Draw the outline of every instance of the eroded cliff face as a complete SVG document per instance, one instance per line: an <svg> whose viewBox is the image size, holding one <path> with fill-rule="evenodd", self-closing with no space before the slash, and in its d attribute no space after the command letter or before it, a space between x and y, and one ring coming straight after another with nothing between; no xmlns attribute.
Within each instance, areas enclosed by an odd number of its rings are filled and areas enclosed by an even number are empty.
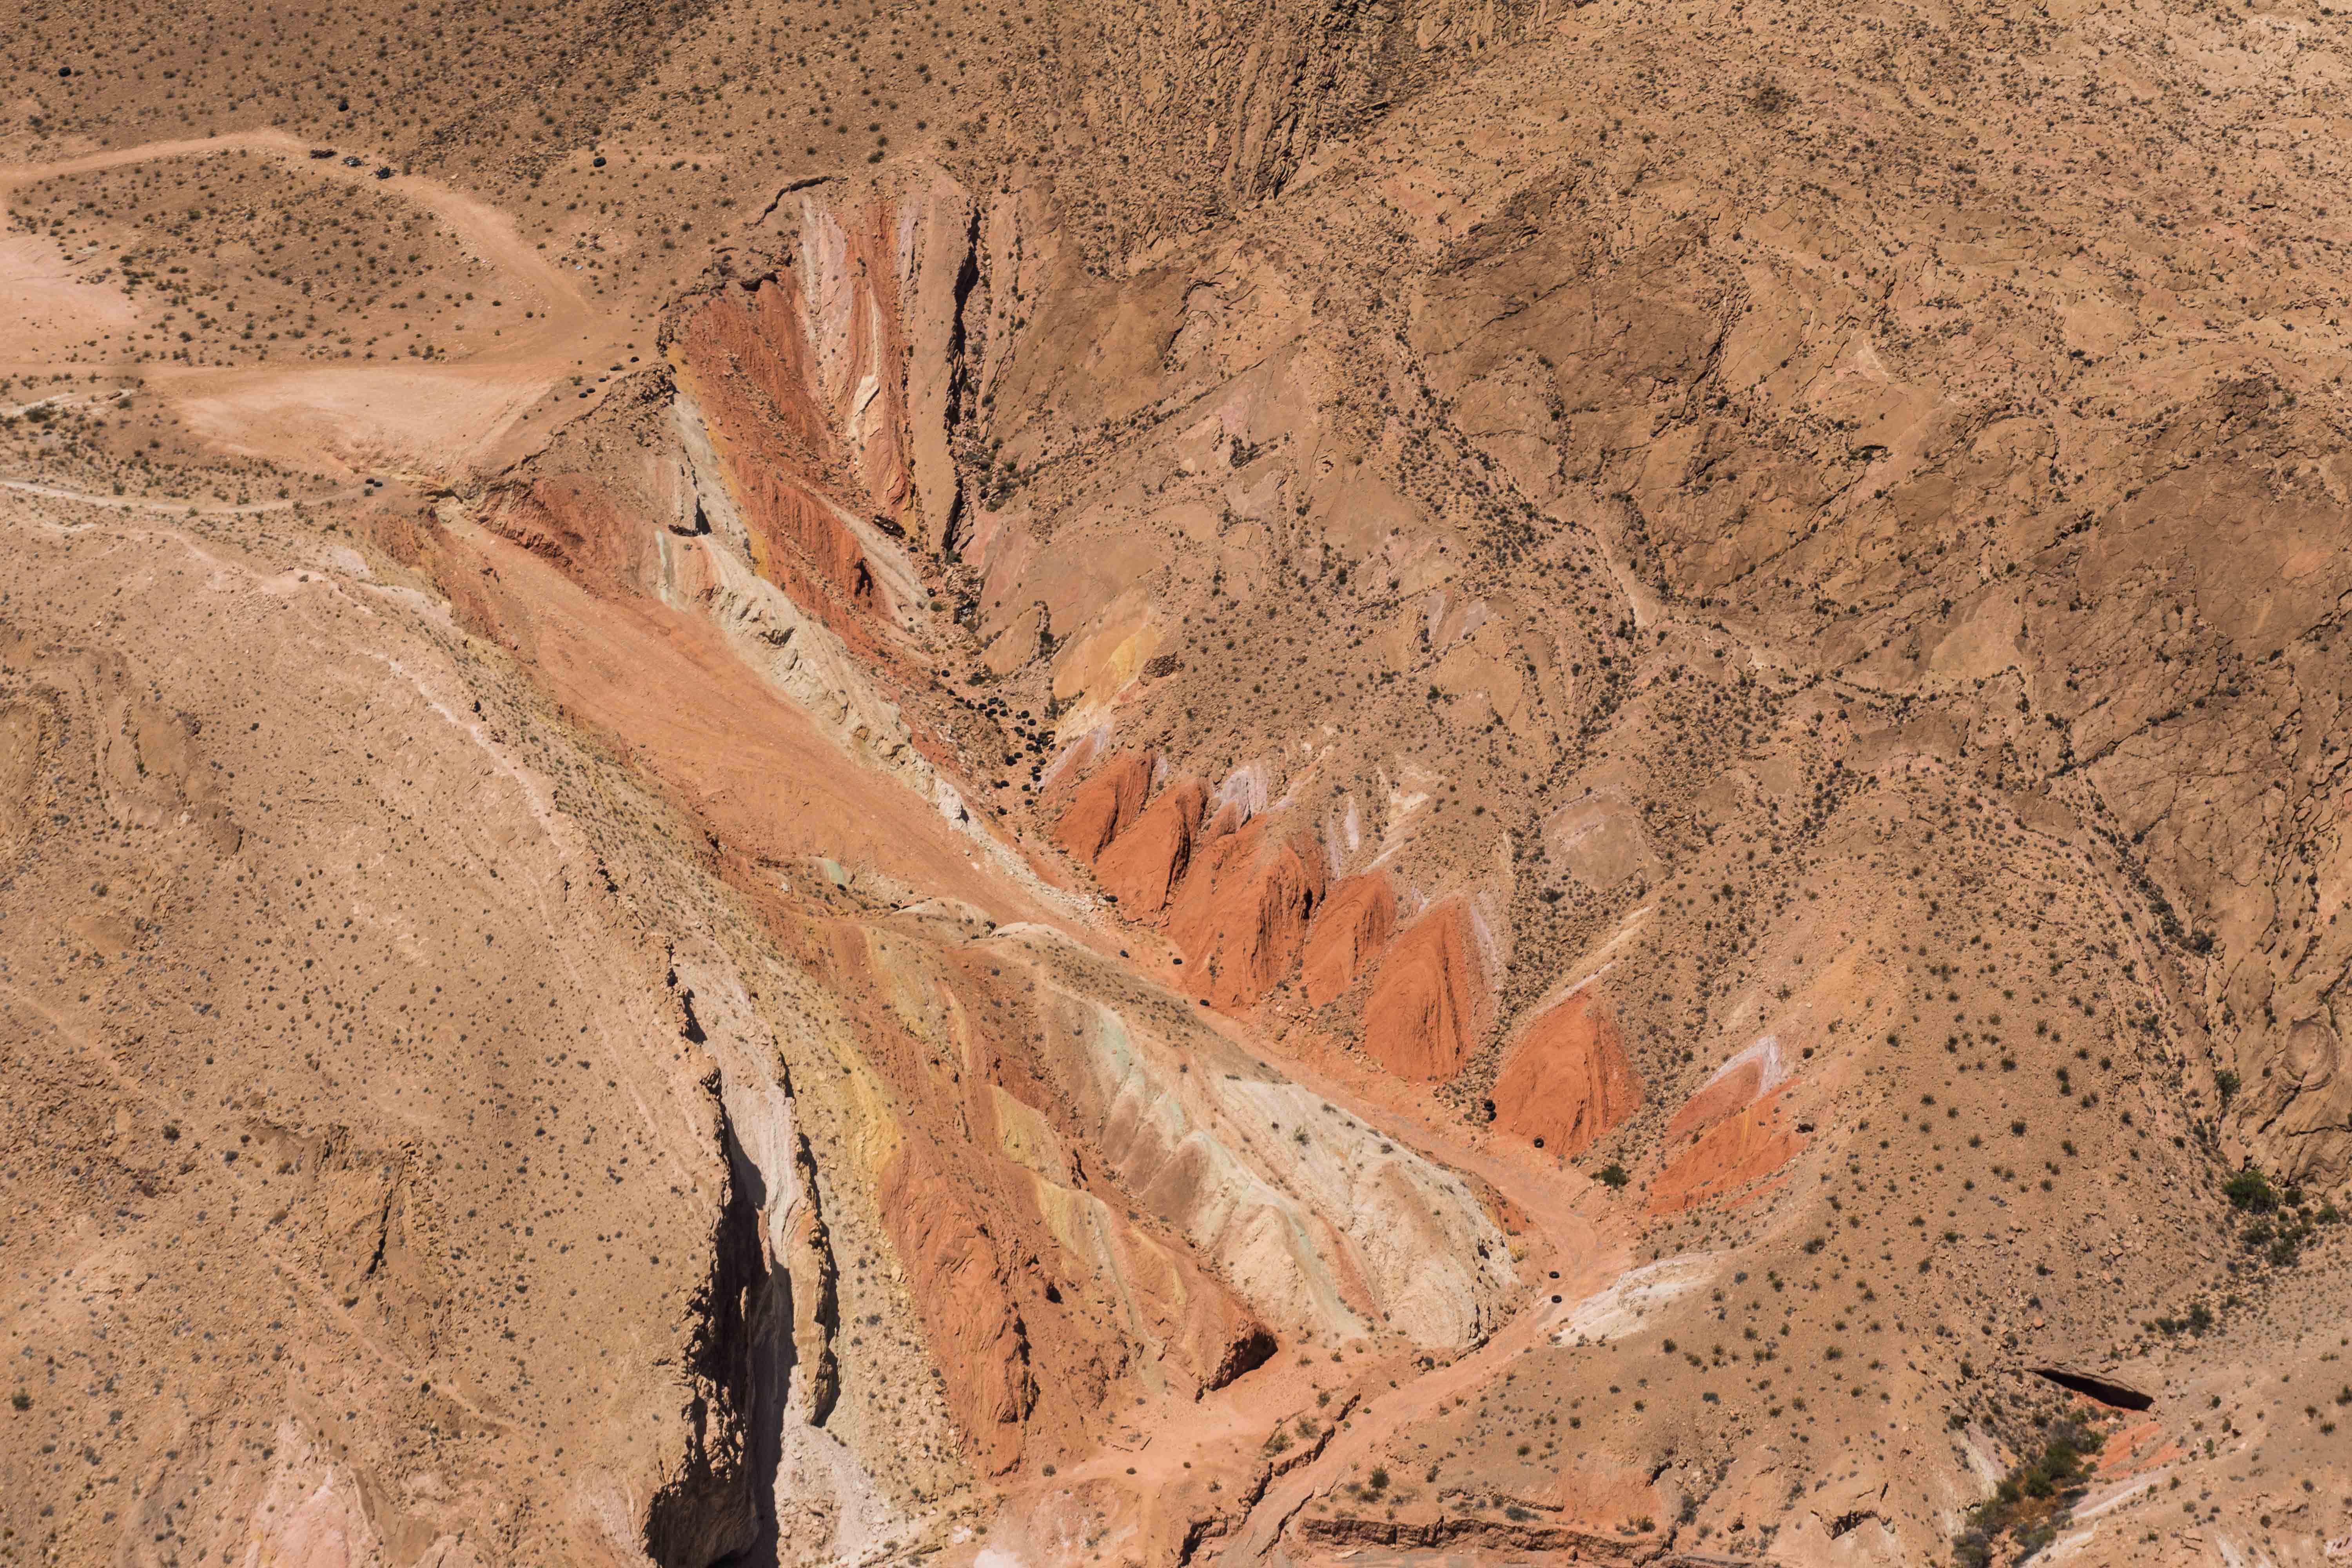
<svg viewBox="0 0 2352 1568"><path fill-rule="evenodd" d="M502 485L384 530L393 549L457 591L468 622L492 633L564 703L567 717L660 781L710 834L712 867L795 968L794 1002L824 1019L822 1045L747 1044L728 1017L695 1016L723 1065L730 1171L695 1342L695 1446L648 1515L647 1547L665 1563L742 1551L752 1538L840 1553L897 1518L954 1506L950 1476L980 1482L1085 1457L1145 1409L1218 1391L1286 1347L1376 1342L1457 1353L1493 1333L1517 1276L1493 1197L1343 1112L1206 1024L1186 991L1231 1005L1255 1001L1294 965L1328 877L1318 839L1246 785L1161 780L1150 755L1108 754L1066 789L1047 789L1042 744L1029 780L996 779L1003 731L931 673L968 633L944 614L963 501L953 489L928 514L916 451L959 436L938 403L919 428L921 342L984 347L996 284L1020 264L989 253L978 204L935 178L801 202L788 244L682 307L665 380L572 431ZM830 1308L843 1249L836 1208L887 1262L953 1446L938 1469L866 1463L899 1414L874 1404L891 1366ZM1169 992L1116 959L1069 867L1102 862L1120 847L1140 912L1157 898L1192 960ZM834 1103L839 1142L809 1142L782 1086L816 1081ZM927 295L923 264L950 268L959 288Z"/></svg>

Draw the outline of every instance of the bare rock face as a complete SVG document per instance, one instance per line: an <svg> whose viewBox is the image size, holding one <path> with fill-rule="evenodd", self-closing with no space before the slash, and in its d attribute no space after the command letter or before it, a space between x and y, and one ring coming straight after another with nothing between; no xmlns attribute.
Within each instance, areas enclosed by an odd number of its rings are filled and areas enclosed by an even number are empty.
<svg viewBox="0 0 2352 1568"><path fill-rule="evenodd" d="M1695 1133L1686 1149L1670 1158L1651 1189L1651 1212L1666 1215L1717 1199L1737 1204L1757 1196L1759 1187L1781 1170L1804 1148L1807 1140L1792 1124L1778 1090Z"/></svg>
<svg viewBox="0 0 2352 1568"><path fill-rule="evenodd" d="M1642 1099L1620 1032L1602 998L1588 986L1538 1015L1504 1058L1494 1089L1496 1129L1528 1140L1562 1157L1577 1155L1621 1123L1640 1106Z"/></svg>
<svg viewBox="0 0 2352 1568"><path fill-rule="evenodd" d="M1320 850L1288 821L1262 816L1222 834L1213 823L1207 841L1197 849L1169 914L1169 933L1188 959L1191 985L1213 1006L1234 1009L1255 1002L1293 971L1304 944L1308 925L1326 891L1327 874Z"/></svg>
<svg viewBox="0 0 2352 1568"><path fill-rule="evenodd" d="M1202 831L1208 801L1207 788L1198 779L1183 778L1163 788L1125 830L1094 858L1096 875L1103 889L1118 899L1122 910L1138 919L1148 919L1161 912L1191 868L1195 844Z"/></svg>
<svg viewBox="0 0 2352 1568"><path fill-rule="evenodd" d="M1466 905L1450 900L1436 906L1400 933L1380 962L1366 1005L1364 1049L1391 1072L1412 1080L1434 1081L1451 1078L1463 1066L1480 1025L1485 985Z"/></svg>
<svg viewBox="0 0 2352 1568"><path fill-rule="evenodd" d="M1109 760L1076 787L1055 827L1055 842L1081 862L1095 863L1120 835L1135 825L1143 809L1151 781L1152 759L1148 755L1121 754Z"/></svg>
<svg viewBox="0 0 2352 1568"><path fill-rule="evenodd" d="M2249 1116L2255 1117L2266 1149L2276 1151L2275 1163L2289 1177L2333 1184L2340 1173L2352 1172L2352 1068L2330 1011L2296 1020L2287 1030L2278 1059L2255 1069L2260 1082L2251 1092Z"/></svg>
<svg viewBox="0 0 2352 1568"><path fill-rule="evenodd" d="M1791 1072L1778 1037L1767 1035L1748 1045L1717 1068L1667 1121L1663 1136L1670 1142L1677 1142L1740 1112L1787 1080Z"/></svg>
<svg viewBox="0 0 2352 1568"><path fill-rule="evenodd" d="M1309 1003L1321 1005L1347 992L1384 951L1396 926L1396 893L1386 873L1376 870L1347 879L1337 885L1318 916L1302 953L1301 986Z"/></svg>
<svg viewBox="0 0 2352 1568"><path fill-rule="evenodd" d="M927 1339L949 1380L947 1399L976 1467L985 1475L999 1475L1019 1460L1024 1426L1038 1399L1026 1326L1012 1300L1008 1265L982 1216L961 1199L922 1143L909 1142L884 1173L878 1199L898 1252L923 1286L917 1297Z"/></svg>
<svg viewBox="0 0 2352 1568"><path fill-rule="evenodd" d="M773 1510L761 1488L772 1485L772 1474L761 1471L757 1453L760 1427L781 1414L762 1407L761 1359L774 1351L760 1342L771 1285L756 1202L731 1173L709 1249L710 1273L693 1304L695 1330L686 1373L694 1394L688 1408L687 1447L677 1470L665 1480L647 1506L644 1528L645 1552L657 1565L702 1567L751 1549L761 1538L762 1511ZM722 1114L721 1138L731 1147L735 1139ZM709 1087L716 1101L719 1086L715 1075Z"/></svg>

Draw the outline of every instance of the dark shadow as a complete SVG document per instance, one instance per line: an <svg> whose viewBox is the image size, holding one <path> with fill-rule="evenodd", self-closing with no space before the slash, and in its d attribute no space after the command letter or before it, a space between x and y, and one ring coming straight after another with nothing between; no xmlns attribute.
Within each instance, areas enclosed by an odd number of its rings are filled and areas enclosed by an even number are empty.
<svg viewBox="0 0 2352 1568"><path fill-rule="evenodd" d="M2056 1366L2045 1366L2028 1369L2035 1375L2111 1408L2135 1412L2146 1410L2153 1405L2153 1396L2119 1382Z"/></svg>
<svg viewBox="0 0 2352 1568"><path fill-rule="evenodd" d="M773 1489L781 1458L781 1423L793 1356L789 1292L767 1255L762 1208L768 1184L745 1154L722 1108L719 1131L730 1169L730 1192L712 1237L710 1274L691 1306L696 1328L687 1367L695 1394L688 1414L694 1431L681 1469L650 1502L645 1527L645 1552L661 1568L774 1568L778 1557Z"/></svg>

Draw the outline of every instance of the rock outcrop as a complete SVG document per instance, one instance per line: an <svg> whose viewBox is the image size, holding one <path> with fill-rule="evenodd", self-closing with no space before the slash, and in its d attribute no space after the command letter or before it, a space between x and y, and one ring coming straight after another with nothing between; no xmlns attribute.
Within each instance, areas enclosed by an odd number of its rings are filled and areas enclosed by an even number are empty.
<svg viewBox="0 0 2352 1568"><path fill-rule="evenodd" d="M1598 989L1587 984L1536 1017L1506 1053L1492 1092L1498 1131L1526 1139L1563 1159L1580 1153L1637 1110L1643 1099L1617 1026Z"/></svg>
<svg viewBox="0 0 2352 1568"><path fill-rule="evenodd" d="M1412 1081L1429 1082L1450 1079L1467 1059L1482 1028L1486 983L1466 903L1452 899L1434 905L1399 935L1381 960L1366 1005L1363 1048L1391 1071Z"/></svg>
<svg viewBox="0 0 2352 1568"><path fill-rule="evenodd" d="M0 1018L8 1225L0 1228L0 1553L69 1562L1029 1563L1303 1560L1339 1544L1817 1563L2029 1556L2061 1515L2012 1467L2074 1448L2102 1469L2048 1550L2077 1567L2325 1558L2352 1149L2347 760L2352 521L2337 107L2345 18L2322 6L1853 10L1425 0L1009 7L992 17L738 16L680 0L558 0L468 29L320 13L226 48L204 10L95 58L78 8L19 6L23 60L0 238ZM2161 1466L2200 1506L2168 1527L2141 1503Z"/></svg>
<svg viewBox="0 0 2352 1568"><path fill-rule="evenodd" d="M1309 1003L1322 1006L1346 993L1382 952L1395 930L1398 897L1386 871L1378 869L1342 879L1318 913L1302 952L1301 986Z"/></svg>
<svg viewBox="0 0 2352 1568"><path fill-rule="evenodd" d="M1121 834L1135 825L1143 809L1152 779L1152 757L1123 752L1106 761L1076 786L1054 828L1054 841L1075 858L1093 865Z"/></svg>
<svg viewBox="0 0 2352 1568"><path fill-rule="evenodd" d="M918 1284L913 1293L928 1344L946 1383L947 1400L975 1467L982 1475L997 1476L1019 1462L1023 1453L1025 1424L1039 1398L1029 1331L1014 1300L1010 1262L997 1245L989 1223L948 1180L924 1139L908 1139L882 1174L877 1201L898 1252Z"/></svg>
<svg viewBox="0 0 2352 1568"><path fill-rule="evenodd" d="M1738 1113L1769 1091L1778 1088L1790 1078L1788 1064L1777 1036L1761 1036L1724 1062L1668 1121L1664 1135L1670 1147L1685 1142L1689 1136Z"/></svg>
<svg viewBox="0 0 2352 1568"><path fill-rule="evenodd" d="M1161 912L1191 868L1195 845L1203 825L1209 793L1199 780L1187 777L1165 786L1128 828L1095 858L1095 872L1102 889L1118 899L1124 913L1146 920Z"/></svg>
<svg viewBox="0 0 2352 1568"><path fill-rule="evenodd" d="M1218 833L1213 824L1207 839L1192 853L1191 868L1169 911L1168 931L1187 959L1190 987L1213 1005L1227 1010L1253 1005L1294 971L1311 920L1326 893L1327 875L1322 850L1285 813L1252 818L1236 829Z"/></svg>
<svg viewBox="0 0 2352 1568"><path fill-rule="evenodd" d="M1773 1178L1810 1141L1794 1126L1785 1106L1785 1089L1777 1089L1697 1133L1685 1148L1669 1148L1668 1163L1651 1186L1648 1207L1653 1214L1670 1214L1720 1199L1735 1204L1753 1198L1759 1185Z"/></svg>

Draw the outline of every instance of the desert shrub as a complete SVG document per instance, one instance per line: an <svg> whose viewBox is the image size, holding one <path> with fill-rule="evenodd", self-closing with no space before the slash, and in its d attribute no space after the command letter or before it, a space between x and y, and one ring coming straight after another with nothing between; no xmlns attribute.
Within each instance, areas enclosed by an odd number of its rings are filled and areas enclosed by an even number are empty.
<svg viewBox="0 0 2352 1568"><path fill-rule="evenodd" d="M2266 1175L2258 1169L2250 1167L2233 1175L2224 1186L2223 1193L2231 1204L2239 1210L2252 1213L2266 1213L2277 1207L2277 1196Z"/></svg>

